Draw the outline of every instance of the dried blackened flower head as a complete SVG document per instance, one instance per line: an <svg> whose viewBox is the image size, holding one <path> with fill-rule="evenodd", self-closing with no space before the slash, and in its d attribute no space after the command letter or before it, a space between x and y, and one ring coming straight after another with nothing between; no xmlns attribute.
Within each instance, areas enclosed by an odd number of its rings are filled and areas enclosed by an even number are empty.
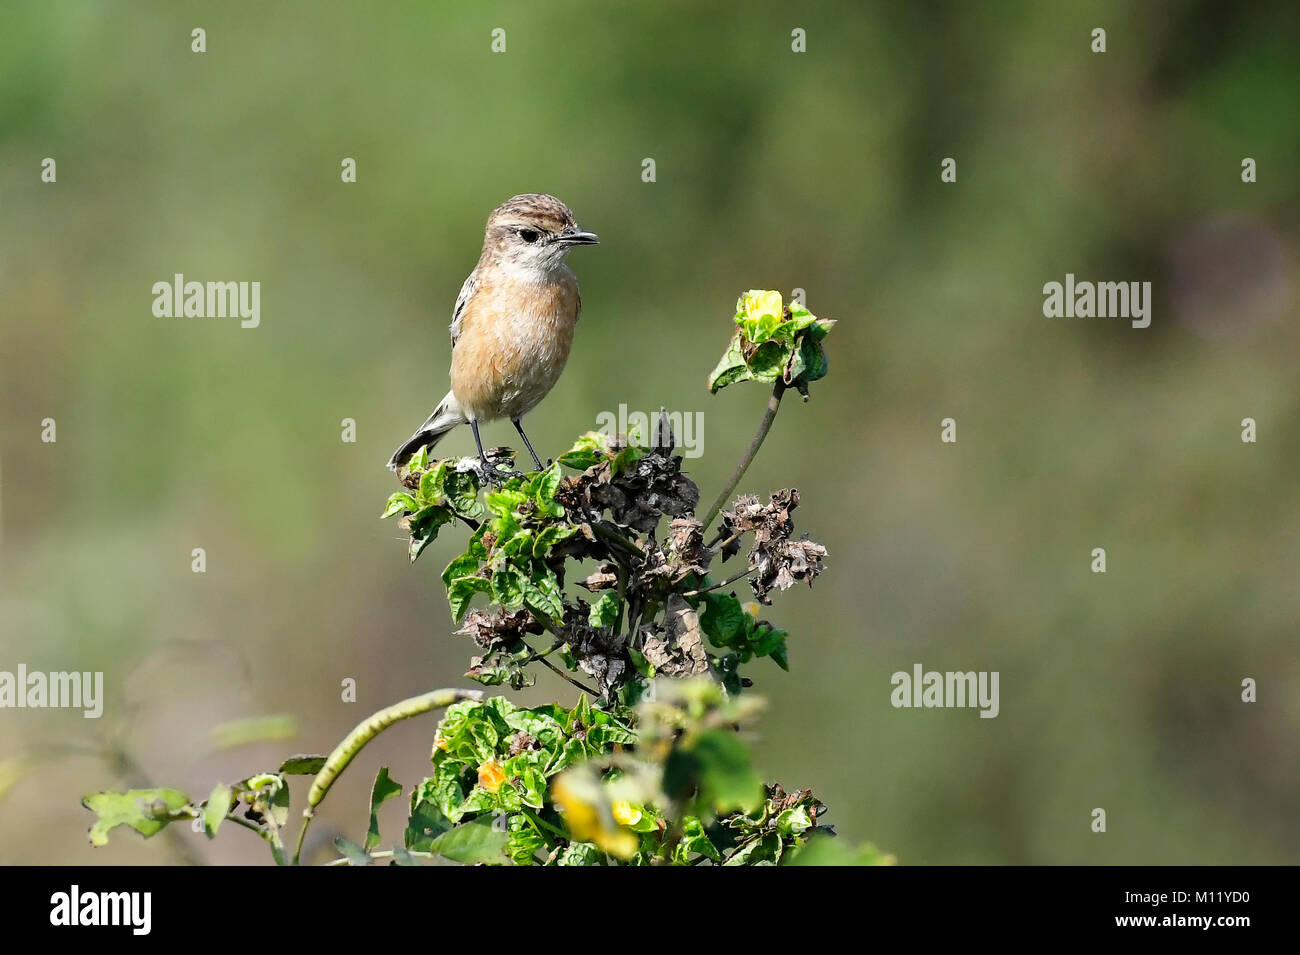
<svg viewBox="0 0 1300 955"><path fill-rule="evenodd" d="M807 535L795 540L789 539L795 528L790 514L799 504L799 495L796 489L784 489L773 494L767 504L760 504L755 496L740 496L732 510L723 512L720 534L724 560L740 550L742 534L753 533L753 542L748 559L751 586L758 600L764 604L770 604L769 592L773 589L785 590L801 579L811 585L814 578L821 573L827 552L825 547L808 539Z"/></svg>
<svg viewBox="0 0 1300 955"><path fill-rule="evenodd" d="M662 516L679 517L692 514L699 500L699 489L681 470L682 458L672 456L661 449L651 449L615 475L613 460L605 460L587 469L583 474L568 478L561 483L555 498L566 510L571 520L590 523L601 520L606 513L613 522L644 534L653 534ZM617 444L611 444L611 450L617 450Z"/></svg>
<svg viewBox="0 0 1300 955"><path fill-rule="evenodd" d="M479 647L488 650L504 647L514 647L522 640L525 634L541 634L543 629L533 616L524 610L510 612L501 607L493 610L473 610L466 615L462 627L455 633L469 635Z"/></svg>
<svg viewBox="0 0 1300 955"><path fill-rule="evenodd" d="M797 540L779 539L766 544L756 544L750 554L750 570L757 572L750 580L751 586L758 600L764 604L771 604L769 593L772 589L787 590L797 581L806 581L811 588L813 579L823 571L822 561L828 554L824 546L810 540L805 536Z"/></svg>

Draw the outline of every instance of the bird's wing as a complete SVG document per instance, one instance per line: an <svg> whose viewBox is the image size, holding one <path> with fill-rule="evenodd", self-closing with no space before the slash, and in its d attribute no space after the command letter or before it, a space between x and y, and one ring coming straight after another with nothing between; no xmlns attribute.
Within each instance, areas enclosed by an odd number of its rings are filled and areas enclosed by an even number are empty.
<svg viewBox="0 0 1300 955"><path fill-rule="evenodd" d="M452 349L454 349L460 334L463 316L468 303L477 287L477 269L474 269L463 283L456 300L450 327Z"/></svg>

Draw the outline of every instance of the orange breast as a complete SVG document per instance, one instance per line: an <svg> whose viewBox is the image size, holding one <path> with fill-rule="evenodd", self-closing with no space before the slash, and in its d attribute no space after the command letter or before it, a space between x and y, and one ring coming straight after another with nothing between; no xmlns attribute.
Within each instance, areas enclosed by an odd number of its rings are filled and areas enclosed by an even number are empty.
<svg viewBox="0 0 1300 955"><path fill-rule="evenodd" d="M466 416L477 421L521 417L542 400L557 380L569 355L579 308L577 281L565 268L546 281L534 282L514 278L484 279L463 312L460 335L453 352L450 386Z"/></svg>

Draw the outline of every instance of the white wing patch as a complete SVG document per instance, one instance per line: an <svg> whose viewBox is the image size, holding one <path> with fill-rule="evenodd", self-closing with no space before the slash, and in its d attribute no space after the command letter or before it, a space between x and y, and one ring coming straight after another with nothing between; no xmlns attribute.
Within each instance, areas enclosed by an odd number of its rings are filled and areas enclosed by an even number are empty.
<svg viewBox="0 0 1300 955"><path fill-rule="evenodd" d="M467 278L460 289L454 306L452 320L450 325L451 341L453 351L460 334L463 314L470 299L473 295L477 287L477 268Z"/></svg>

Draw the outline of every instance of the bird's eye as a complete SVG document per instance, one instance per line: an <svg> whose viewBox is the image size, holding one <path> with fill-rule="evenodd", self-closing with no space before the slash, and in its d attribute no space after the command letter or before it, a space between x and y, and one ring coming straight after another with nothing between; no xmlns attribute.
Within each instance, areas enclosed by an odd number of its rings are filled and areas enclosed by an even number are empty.
<svg viewBox="0 0 1300 955"><path fill-rule="evenodd" d="M540 234L536 231L531 229L521 229L518 234L524 242L530 244L534 243L540 238Z"/></svg>

